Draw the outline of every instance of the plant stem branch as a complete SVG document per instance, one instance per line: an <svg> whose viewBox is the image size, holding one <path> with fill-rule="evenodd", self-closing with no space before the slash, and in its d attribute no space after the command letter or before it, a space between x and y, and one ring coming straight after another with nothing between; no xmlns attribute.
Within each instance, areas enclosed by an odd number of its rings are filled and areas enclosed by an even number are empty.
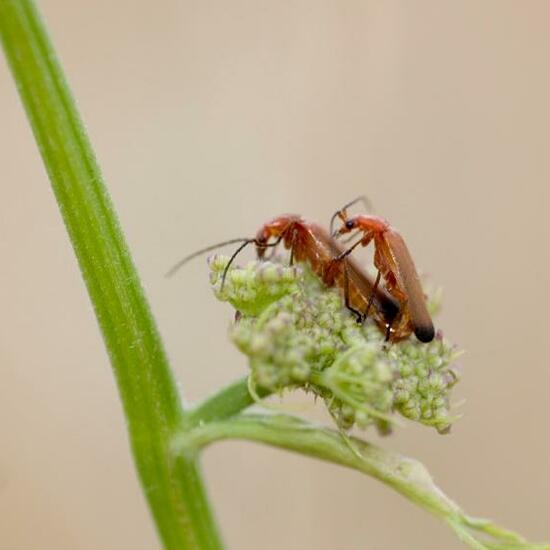
<svg viewBox="0 0 550 550"><path fill-rule="evenodd" d="M228 418L240 412L255 403L255 398L249 393L248 377L243 377L209 397L195 407L185 412L184 426L186 430L202 424ZM267 396L272 392L262 388L256 388L257 395L262 398Z"/></svg>
<svg viewBox="0 0 550 550"><path fill-rule="evenodd" d="M375 478L387 485L432 514L442 519L456 532L460 539L471 547L480 550L488 549L549 550L550 545L532 545L516 534L500 527L487 520L470 517L437 487L426 468L419 462L355 438L349 438L342 433L319 426L312 425L298 418L286 415L258 415L246 414L200 425L174 439L173 448L175 453L187 452L192 453L214 442L227 439L242 439L263 443L345 466L351 468Z"/></svg>
<svg viewBox="0 0 550 550"><path fill-rule="evenodd" d="M166 549L198 548L215 549L221 546L195 458L184 455L175 460L170 456L169 447L172 435L182 422L183 414L180 398L156 327L93 152L44 24L32 0L0 0L0 35L6 55L29 119L88 289L111 360L126 415L131 445L142 485Z"/></svg>

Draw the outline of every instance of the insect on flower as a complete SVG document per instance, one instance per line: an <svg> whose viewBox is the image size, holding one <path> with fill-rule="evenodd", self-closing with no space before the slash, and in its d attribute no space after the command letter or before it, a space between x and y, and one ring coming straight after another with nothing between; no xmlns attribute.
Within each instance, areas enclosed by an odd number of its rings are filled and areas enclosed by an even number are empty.
<svg viewBox="0 0 550 550"><path fill-rule="evenodd" d="M339 256L338 260L346 257L358 246L367 247L373 240L374 244L374 264L378 271L374 286L376 292L382 277L384 279L385 287L391 296L395 298L399 305L399 315L395 317L392 323L390 339L398 339L406 337L413 331L420 342L429 342L433 340L435 332L432 321L426 306L426 301L412 257L400 233L384 219L378 216L362 214L348 217L347 209L354 204L364 199L360 198L351 202L335 213L331 221L331 234L335 237L354 232L362 234L359 240ZM337 218L341 220L342 226L335 231L332 230L334 222Z"/></svg>
<svg viewBox="0 0 550 550"><path fill-rule="evenodd" d="M228 271L235 258L247 245L254 245L259 259L264 259L267 249L276 247L281 244L290 251L290 262L306 262L327 287L337 287L342 291L346 307L354 314L359 322L363 322L366 317L365 313L370 312L381 330L387 335L400 313L398 302L385 289L374 283L353 257L348 257L346 248L319 225L306 221L300 215L288 214L277 217L262 225L254 238L233 239L204 248L184 258L173 267L166 275L171 276L186 263L197 256L229 244L240 244L231 257L222 274L222 289Z"/></svg>

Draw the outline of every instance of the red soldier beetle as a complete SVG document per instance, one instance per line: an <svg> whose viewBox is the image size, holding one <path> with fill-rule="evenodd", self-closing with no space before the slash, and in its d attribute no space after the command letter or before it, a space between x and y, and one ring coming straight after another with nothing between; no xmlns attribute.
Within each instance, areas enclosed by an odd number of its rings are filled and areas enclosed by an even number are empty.
<svg viewBox="0 0 550 550"><path fill-rule="evenodd" d="M241 239L233 239L204 248L186 257L176 264L166 275L170 276L191 259L225 245L241 243L231 256L222 275L222 289L228 271L235 258L247 245L254 244L259 259L264 259L267 248L277 247L281 243L291 252L290 264L295 261L308 263L314 273L329 287L338 287L342 290L346 307L356 316L358 322L363 322L366 317L365 313L372 309L374 320L389 339L390 330L400 312L398 303L386 290L373 283L369 277L361 268L354 258L348 257L345 247L320 226L306 221L298 215L289 214L280 216L262 225L255 238Z"/></svg>
<svg viewBox="0 0 550 550"><path fill-rule="evenodd" d="M429 342L433 340L435 333L433 324L427 308L425 298L415 266L409 251L400 233L396 230L384 219L378 216L362 214L348 217L346 209L364 198L359 198L345 206L334 215L331 221L331 229L333 236L338 236L357 231L363 235L357 242L336 259L347 257L358 245L365 247L374 241L374 265L379 270L374 285L376 290L380 282L382 276L387 290L397 301L400 309L400 314L395 320L391 328L392 338L401 338L407 336L412 330L420 342ZM337 231L332 231L332 227L336 217L342 221L342 225ZM365 314L368 315L369 306Z"/></svg>
<svg viewBox="0 0 550 550"><path fill-rule="evenodd" d="M355 314L360 324L367 318L366 313L372 306L375 320L381 329L388 335L392 324L399 313L399 308L395 300L385 291L372 283L371 279L360 267L356 260L348 256L344 247L329 235L320 225L303 220L299 215L282 215L263 225L254 239L258 257L263 258L267 246L276 245L282 240L284 245L291 253L291 261L306 262L328 287L336 286L342 289L346 307Z"/></svg>

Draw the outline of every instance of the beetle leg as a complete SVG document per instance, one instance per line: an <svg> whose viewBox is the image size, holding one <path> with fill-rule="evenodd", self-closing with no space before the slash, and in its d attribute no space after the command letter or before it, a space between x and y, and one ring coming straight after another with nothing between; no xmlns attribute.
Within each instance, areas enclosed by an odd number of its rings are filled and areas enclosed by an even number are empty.
<svg viewBox="0 0 550 550"><path fill-rule="evenodd" d="M344 258L343 262L344 292L344 299L346 308L356 316L356 323L361 324L365 321L366 316L359 311L354 308L351 304L349 298L349 282L348 263Z"/></svg>
<svg viewBox="0 0 550 550"><path fill-rule="evenodd" d="M381 278L381 272L379 269L378 271L372 291L368 301L367 307L364 315L367 319L371 308L378 288Z"/></svg>
<svg viewBox="0 0 550 550"><path fill-rule="evenodd" d="M289 265L292 266L294 262L295 243L296 241L296 232L297 231L293 230L291 239L290 250L290 258Z"/></svg>

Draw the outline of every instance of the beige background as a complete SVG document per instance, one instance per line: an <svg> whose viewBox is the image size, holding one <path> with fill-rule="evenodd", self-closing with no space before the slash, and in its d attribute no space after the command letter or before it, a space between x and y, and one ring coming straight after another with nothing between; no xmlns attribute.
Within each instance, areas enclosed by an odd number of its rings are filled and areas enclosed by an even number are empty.
<svg viewBox="0 0 550 550"><path fill-rule="evenodd" d="M550 4L545 1L312 1L308 2L43 0L42 5L86 122L179 379L188 399L194 400L247 371L245 361L225 338L231 310L211 297L204 261L197 261L172 281L162 275L180 255L220 239L251 234L267 218L291 210L323 222L342 203L363 192L404 234L420 268L445 289L444 310L437 324L467 352L456 399L465 398L464 417L448 437L409 425L381 444L424 460L442 487L472 514L489 516L535 540L550 539L548 496L550 492L548 313L550 137ZM44 171L6 67L0 62L0 164L1 168L0 247L2 262L0 350L0 546L4 549L149 549L159 547L132 465L115 385L93 314ZM371 479L350 471L248 443L222 443L205 453L205 474L223 533L231 549L420 549L461 548L449 529Z"/></svg>

